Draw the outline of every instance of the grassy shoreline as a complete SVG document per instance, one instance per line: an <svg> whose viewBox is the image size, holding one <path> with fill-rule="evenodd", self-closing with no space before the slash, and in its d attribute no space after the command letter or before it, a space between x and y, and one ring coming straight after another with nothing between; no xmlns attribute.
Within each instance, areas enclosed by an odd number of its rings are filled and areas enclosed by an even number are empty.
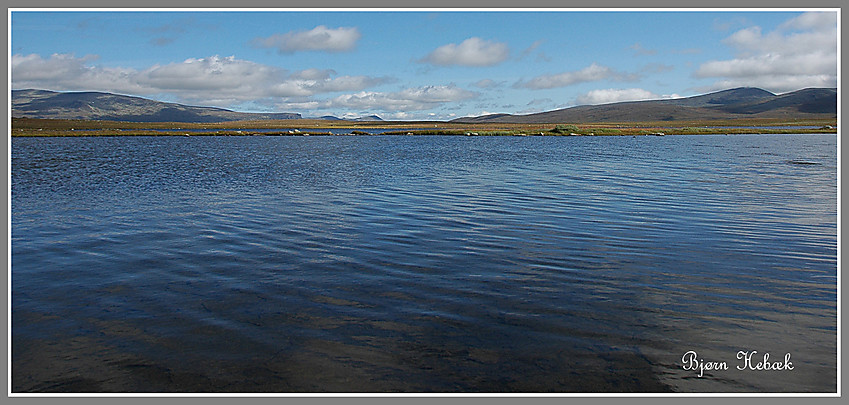
<svg viewBox="0 0 849 405"><path fill-rule="evenodd" d="M143 123L108 121L13 118L10 136L17 137L93 136L302 136L324 136L369 135L362 129L377 129L386 130L380 135L533 136L625 136L650 135L739 134L837 134L836 119L783 120L779 119L750 119L740 120L607 123L491 124L467 124L426 121L402 122L390 121L362 122L313 120L246 121L210 123ZM327 130L348 130L343 134L333 134Z"/></svg>

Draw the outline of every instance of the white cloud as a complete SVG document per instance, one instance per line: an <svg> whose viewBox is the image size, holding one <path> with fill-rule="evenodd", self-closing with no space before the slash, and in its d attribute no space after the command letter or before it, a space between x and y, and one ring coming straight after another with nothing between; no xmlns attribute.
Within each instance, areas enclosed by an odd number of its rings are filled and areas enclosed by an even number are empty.
<svg viewBox="0 0 849 405"><path fill-rule="evenodd" d="M608 67L594 63L589 66L578 71L572 71L555 74L548 74L535 77L526 82L521 80L512 86L518 88L543 89L548 89L568 86L580 83L598 81L607 79L618 80L634 80L636 76L619 73Z"/></svg>
<svg viewBox="0 0 849 405"><path fill-rule="evenodd" d="M190 58L182 62L163 65L155 65L143 70L89 66L95 57L76 58L72 55L53 55L47 59L34 55L13 55L12 60L12 88L35 88L61 91L94 90L139 95L172 94L182 102L201 102L205 105L214 100L217 106L226 106L252 100L277 97L306 97L324 93L358 91L393 81L384 77L354 76L333 76L337 73L332 70L309 69L291 73L284 69L230 57L213 56L204 58Z"/></svg>
<svg viewBox="0 0 849 405"><path fill-rule="evenodd" d="M702 92L706 92L733 88L749 86L761 88L779 94L806 88L836 88L836 81L833 75L765 75L752 79L733 78L717 80L709 86L700 87L695 90Z"/></svg>
<svg viewBox="0 0 849 405"><path fill-rule="evenodd" d="M472 37L463 41L458 45L453 43L441 46L433 51L419 62L445 66L450 65L475 66L490 66L498 64L506 60L509 56L509 48L505 43L493 42L476 37Z"/></svg>
<svg viewBox="0 0 849 405"><path fill-rule="evenodd" d="M106 90L121 93L132 93L143 92L144 88L129 79L139 73L132 69L87 66L88 63L97 60L96 56L91 55L79 58L69 54L54 54L46 59L37 54L23 55L16 54L12 56L12 88L33 88L55 90Z"/></svg>
<svg viewBox="0 0 849 405"><path fill-rule="evenodd" d="M445 86L428 86L404 89L398 92L387 93L377 92L363 92L338 96L330 100L330 105L334 108L351 108L369 110L394 111L418 111L431 109L445 103L460 101L475 98L478 94L452 85Z"/></svg>
<svg viewBox="0 0 849 405"><path fill-rule="evenodd" d="M328 79L331 75L335 75L336 71L329 69L319 69L311 68L296 72L291 75L293 78L307 80L323 80Z"/></svg>
<svg viewBox="0 0 849 405"><path fill-rule="evenodd" d="M190 58L180 63L174 63L166 65L155 65L136 74L133 80L143 86L162 91L207 91L226 92L234 94L246 93L268 83L283 81L286 77L286 70L243 60L238 60L234 56L226 57L213 56L205 58Z"/></svg>
<svg viewBox="0 0 849 405"><path fill-rule="evenodd" d="M339 52L348 51L354 48L361 35L359 31L356 27L351 27L329 28L323 25L319 25L311 30L303 31L294 31L283 34L275 34L266 38L257 38L252 42L256 47L271 48L275 48L282 53L292 53L300 51L318 51Z"/></svg>
<svg viewBox="0 0 849 405"><path fill-rule="evenodd" d="M736 58L728 60L715 60L703 63L695 73L696 78L718 78L717 82L706 89L714 89L747 86L761 87L767 90L778 93L795 90L806 87L837 87L837 14L832 12L824 13L806 13L785 22L776 30L764 34L761 28L756 26L738 30L722 42L737 50Z"/></svg>
<svg viewBox="0 0 849 405"><path fill-rule="evenodd" d="M416 100L427 103L440 103L457 101L469 99L476 97L477 93L459 88L452 84L439 86L426 86L406 89L394 94L400 94L404 99Z"/></svg>
<svg viewBox="0 0 849 405"><path fill-rule="evenodd" d="M804 77L809 76L828 75L830 70L836 75L836 60L831 59L829 52L813 51L807 54L801 54L795 55L787 54L771 53L756 55L744 58L722 61L712 61L702 64L696 73L702 77L725 77L748 78L756 79L768 76Z"/></svg>
<svg viewBox="0 0 849 405"><path fill-rule="evenodd" d="M836 13L832 12L809 12L793 18L781 24L780 29L787 30L820 30L829 31L836 25Z"/></svg>
<svg viewBox="0 0 849 405"><path fill-rule="evenodd" d="M404 89L396 92L375 92L361 91L356 93L340 95L330 99L318 101L312 100L282 103L278 106L283 109L314 110L326 110L341 109L363 111L378 111L396 114L405 111L423 111L438 107L447 103L462 101L478 97L478 93L462 89L454 84L435 86L427 86Z"/></svg>
<svg viewBox="0 0 849 405"><path fill-rule="evenodd" d="M680 97L676 94L670 95L659 95L647 90L639 88L631 88L627 89L603 89L593 90L576 98L575 102L579 105L593 105L619 102L649 100L675 98Z"/></svg>
<svg viewBox="0 0 849 405"><path fill-rule="evenodd" d="M337 77L332 79L325 79L310 87L318 93L336 92L357 91L387 83L393 82L393 79L382 77L356 76L346 76Z"/></svg>

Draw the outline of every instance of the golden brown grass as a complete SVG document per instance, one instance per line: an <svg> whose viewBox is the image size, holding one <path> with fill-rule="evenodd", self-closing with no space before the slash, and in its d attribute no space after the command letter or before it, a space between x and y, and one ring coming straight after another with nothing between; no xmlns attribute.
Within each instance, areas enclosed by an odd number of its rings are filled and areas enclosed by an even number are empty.
<svg viewBox="0 0 849 405"><path fill-rule="evenodd" d="M145 123L87 120L64 120L12 118L11 136L109 136L184 135L188 133L192 135L256 135L261 134L250 130L280 129L277 133L260 133L266 135L289 135L288 130L299 129L314 134L329 134L328 129L350 129L349 134L366 129L391 129L393 134L411 134L418 135L433 134L456 135L472 134L485 135L642 135L662 132L668 134L782 133L836 133L836 119L797 120L787 119L748 119L726 120L595 123L498 124L488 123L467 124L429 121L393 121L359 122L299 119L295 120L253 121L235 121L215 123ZM817 128L766 129L761 127L774 127L778 126L813 126ZM575 132L553 131L559 125ZM193 130L185 132L175 131L180 129ZM722 127L741 127L731 129Z"/></svg>

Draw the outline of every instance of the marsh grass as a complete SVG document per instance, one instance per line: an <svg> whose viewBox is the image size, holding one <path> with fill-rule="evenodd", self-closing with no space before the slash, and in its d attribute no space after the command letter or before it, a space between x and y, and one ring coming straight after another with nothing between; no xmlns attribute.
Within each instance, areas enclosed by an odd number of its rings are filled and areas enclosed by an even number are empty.
<svg viewBox="0 0 849 405"><path fill-rule="evenodd" d="M716 134L761 134L838 133L836 119L803 120L781 119L755 119L699 121L604 123L504 124L463 124L451 122L405 122L391 121L369 122L343 122L315 120L243 121L212 123L144 123L86 120L62 120L13 118L10 135L14 137L27 136L202 136L309 136L374 135L364 130L389 129L381 135L456 135L479 136L563 136L582 135L605 136L630 135L649 135L661 132L670 135ZM328 129L350 129L347 134L331 134ZM257 132L258 129L279 131ZM762 128L779 126L788 128ZM804 126L817 128L800 128Z"/></svg>

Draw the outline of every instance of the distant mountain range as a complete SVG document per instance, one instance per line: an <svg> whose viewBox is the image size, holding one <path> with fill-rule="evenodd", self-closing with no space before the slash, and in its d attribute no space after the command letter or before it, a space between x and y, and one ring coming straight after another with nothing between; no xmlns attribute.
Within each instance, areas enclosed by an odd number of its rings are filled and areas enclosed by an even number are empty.
<svg viewBox="0 0 849 405"><path fill-rule="evenodd" d="M832 118L837 116L837 88L812 88L779 95L757 88L737 88L693 97L580 106L526 115L497 114L454 119L454 123L526 123L531 124L571 122L575 123L698 120L720 120L740 118ZM302 118L300 113L245 113L218 108L189 106L103 92L56 92L30 89L12 91L12 117L102 120L139 122L187 122L196 123L244 120L277 120ZM384 121L375 114L346 121ZM344 120L333 116L322 116L326 120Z"/></svg>
<svg viewBox="0 0 849 405"><path fill-rule="evenodd" d="M757 88L737 88L703 95L684 98L626 102L597 105L586 105L526 115L496 114L474 117L459 118L451 121L461 123L520 123L605 122L666 121L689 120L713 120L743 118L831 118L837 116L837 88L810 88L779 95Z"/></svg>
<svg viewBox="0 0 849 405"><path fill-rule="evenodd" d="M246 120L277 120L302 118L299 113L252 113L236 112L220 108L188 106L179 104L162 102L136 97L99 92L57 92L27 89L29 90L12 90L12 116L34 118L102 120L134 122L182 122L201 123Z"/></svg>

